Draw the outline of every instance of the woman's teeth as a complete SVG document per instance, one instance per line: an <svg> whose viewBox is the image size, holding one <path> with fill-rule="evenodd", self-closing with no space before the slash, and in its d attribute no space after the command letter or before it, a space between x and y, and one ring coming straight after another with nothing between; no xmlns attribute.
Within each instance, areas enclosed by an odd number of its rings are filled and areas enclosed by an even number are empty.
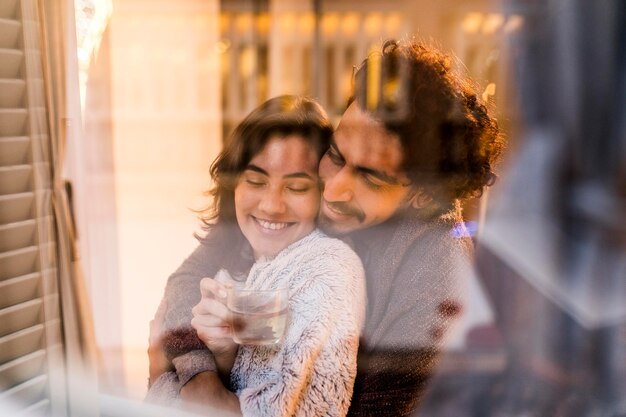
<svg viewBox="0 0 626 417"><path fill-rule="evenodd" d="M263 220L257 219L257 221L263 228L273 230L279 230L284 228L288 226L288 223L280 222L281 223L275 222L271 222Z"/></svg>

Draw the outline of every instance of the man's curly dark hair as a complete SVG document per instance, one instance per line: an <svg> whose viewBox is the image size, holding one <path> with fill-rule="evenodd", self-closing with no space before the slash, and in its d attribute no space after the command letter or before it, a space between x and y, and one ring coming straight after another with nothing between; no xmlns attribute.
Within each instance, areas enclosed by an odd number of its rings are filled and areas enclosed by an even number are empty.
<svg viewBox="0 0 626 417"><path fill-rule="evenodd" d="M404 154L403 167L414 185L422 188L438 202L445 205L458 199L480 196L484 187L494 183L493 165L503 148L503 139L496 120L490 115L487 107L478 96L476 86L466 77L452 68L453 58L424 42L412 40L402 41L386 41L380 54L371 54L358 68L355 73L353 98L360 108L384 124L385 128L400 138Z"/></svg>

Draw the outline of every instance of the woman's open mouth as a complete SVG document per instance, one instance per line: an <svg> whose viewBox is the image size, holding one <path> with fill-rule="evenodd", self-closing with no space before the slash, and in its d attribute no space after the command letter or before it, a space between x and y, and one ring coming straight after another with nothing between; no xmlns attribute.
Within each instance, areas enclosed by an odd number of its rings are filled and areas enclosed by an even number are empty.
<svg viewBox="0 0 626 417"><path fill-rule="evenodd" d="M276 231L281 230L293 224L294 223L282 222L278 222L262 219L257 218L253 216L252 217L259 226L264 229L272 231Z"/></svg>

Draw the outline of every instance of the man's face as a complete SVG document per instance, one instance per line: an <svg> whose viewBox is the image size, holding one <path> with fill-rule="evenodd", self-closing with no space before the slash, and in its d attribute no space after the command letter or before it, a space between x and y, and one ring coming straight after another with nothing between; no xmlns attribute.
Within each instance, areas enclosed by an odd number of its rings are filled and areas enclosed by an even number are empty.
<svg viewBox="0 0 626 417"><path fill-rule="evenodd" d="M320 162L319 173L324 186L323 196L320 211L320 227L333 234L343 234L362 229L384 222L400 209L406 207L409 203L411 192L408 177L400 169L403 154L399 138L385 130L383 125L358 108L356 103L352 103L343 116L335 134L333 143Z"/></svg>

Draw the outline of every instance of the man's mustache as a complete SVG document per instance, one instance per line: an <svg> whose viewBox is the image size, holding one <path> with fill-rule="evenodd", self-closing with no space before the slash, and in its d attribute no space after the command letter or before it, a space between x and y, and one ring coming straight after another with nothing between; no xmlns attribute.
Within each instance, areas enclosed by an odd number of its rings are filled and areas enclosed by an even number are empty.
<svg viewBox="0 0 626 417"><path fill-rule="evenodd" d="M361 223L365 220L365 213L359 209L351 206L347 203L343 202L331 202L325 201L326 205L334 211L339 213L343 215L354 217Z"/></svg>

